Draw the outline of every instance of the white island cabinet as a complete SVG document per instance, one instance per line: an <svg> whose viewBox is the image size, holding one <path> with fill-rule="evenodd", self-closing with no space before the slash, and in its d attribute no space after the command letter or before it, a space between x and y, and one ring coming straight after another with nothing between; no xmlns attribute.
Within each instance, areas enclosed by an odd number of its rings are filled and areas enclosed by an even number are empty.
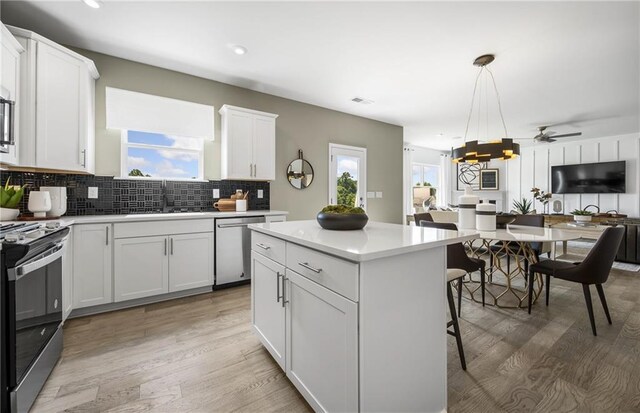
<svg viewBox="0 0 640 413"><path fill-rule="evenodd" d="M253 330L299 391L316 411L339 412L406 411L437 412L446 411L446 245L471 239L476 235L462 235L457 232L372 222L361 231L324 231L314 220L249 225L252 231L252 320Z"/></svg>

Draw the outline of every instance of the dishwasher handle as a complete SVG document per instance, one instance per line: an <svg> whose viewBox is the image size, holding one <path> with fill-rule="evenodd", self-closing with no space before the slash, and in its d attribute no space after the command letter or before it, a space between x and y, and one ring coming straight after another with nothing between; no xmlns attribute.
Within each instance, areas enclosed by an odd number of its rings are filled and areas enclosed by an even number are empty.
<svg viewBox="0 0 640 413"><path fill-rule="evenodd" d="M217 224L217 227L220 228L227 228L242 227L246 227L251 224L247 223L239 223L237 224Z"/></svg>

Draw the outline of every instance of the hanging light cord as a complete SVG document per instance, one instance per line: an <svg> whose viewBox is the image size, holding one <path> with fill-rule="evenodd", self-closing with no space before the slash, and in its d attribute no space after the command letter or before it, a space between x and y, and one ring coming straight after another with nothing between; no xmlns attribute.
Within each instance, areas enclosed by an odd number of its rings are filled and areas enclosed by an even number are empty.
<svg viewBox="0 0 640 413"><path fill-rule="evenodd" d="M496 84L492 71L487 67L486 68L486 69L490 75L493 83L494 88L496 95L498 106L499 111L505 134L505 137L508 137L508 134L506 125L502 111L500 97Z"/></svg>
<svg viewBox="0 0 640 413"><path fill-rule="evenodd" d="M485 67L483 65L479 70L476 78L475 81L470 108L464 136L464 142L466 143L468 131L469 129L470 123L472 116L475 99L477 87L478 85L478 81ZM495 81L494 84L495 86Z"/></svg>

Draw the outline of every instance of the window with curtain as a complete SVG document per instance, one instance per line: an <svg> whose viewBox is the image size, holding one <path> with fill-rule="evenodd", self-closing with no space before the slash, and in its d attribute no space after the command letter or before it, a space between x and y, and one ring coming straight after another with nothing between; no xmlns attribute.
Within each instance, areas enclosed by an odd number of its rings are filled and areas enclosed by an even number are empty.
<svg viewBox="0 0 640 413"><path fill-rule="evenodd" d="M411 171L412 173L412 201L414 212L422 211L425 200L433 206L436 205L440 187L440 166L420 163L412 163Z"/></svg>

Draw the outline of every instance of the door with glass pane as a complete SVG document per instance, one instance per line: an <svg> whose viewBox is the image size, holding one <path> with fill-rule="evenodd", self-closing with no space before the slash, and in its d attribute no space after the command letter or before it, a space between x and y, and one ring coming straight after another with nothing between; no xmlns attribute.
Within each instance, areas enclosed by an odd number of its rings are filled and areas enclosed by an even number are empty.
<svg viewBox="0 0 640 413"><path fill-rule="evenodd" d="M330 159L329 176L329 204L336 204L352 206L357 206L366 209L366 148L334 144L329 144Z"/></svg>
<svg viewBox="0 0 640 413"><path fill-rule="evenodd" d="M440 167L437 165L432 165L420 163L412 163L412 180L411 195L413 212L422 212L426 210L430 207L435 207L438 203L440 180Z"/></svg>

